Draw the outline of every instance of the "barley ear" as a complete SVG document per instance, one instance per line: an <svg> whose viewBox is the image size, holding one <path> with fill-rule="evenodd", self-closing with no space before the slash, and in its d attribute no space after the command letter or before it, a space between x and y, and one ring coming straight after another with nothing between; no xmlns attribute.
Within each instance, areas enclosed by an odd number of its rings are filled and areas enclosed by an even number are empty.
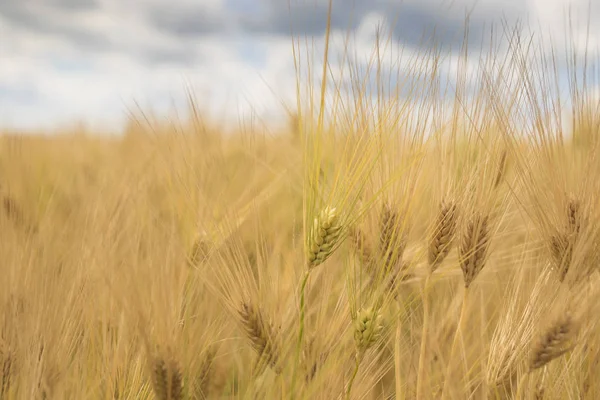
<svg viewBox="0 0 600 400"><path fill-rule="evenodd" d="M361 358L364 353L378 340L382 331L381 316L378 310L371 307L367 308L362 308L358 311L354 321L354 336L357 353L357 358Z"/></svg>
<svg viewBox="0 0 600 400"><path fill-rule="evenodd" d="M155 357L152 361L151 369L152 377L152 385L156 396L158 400L183 400L183 389L182 374L178 364L174 358L170 357L165 360L163 357Z"/></svg>
<svg viewBox="0 0 600 400"><path fill-rule="evenodd" d="M281 373L281 368L279 365L279 357L275 334L271 326L265 322L262 312L259 308L255 308L249 302L243 302L238 312L246 334L258 356L258 362L259 370L265 362L277 373Z"/></svg>
<svg viewBox="0 0 600 400"><path fill-rule="evenodd" d="M400 218L397 211L396 211L386 204L382 210L380 218L380 249L383 262L387 271L392 270L396 265L400 263L407 244L406 238L400 225Z"/></svg>
<svg viewBox="0 0 600 400"><path fill-rule="evenodd" d="M308 246L309 252L308 254L309 270L321 264L330 257L339 241L342 227L339 222L339 217L336 208L326 207L320 213L314 220L312 229L310 233Z"/></svg>
<svg viewBox="0 0 600 400"><path fill-rule="evenodd" d="M577 325L574 319L570 313L565 313L551 325L548 328L533 346L532 352L529 364L529 370L533 371L544 366L553 360L571 351L575 345L575 339L577 332Z"/></svg>
<svg viewBox="0 0 600 400"><path fill-rule="evenodd" d="M469 220L459 248L460 264L463 273L465 288L468 288L484 267L486 261L490 238L489 235L488 216L476 213Z"/></svg>
<svg viewBox="0 0 600 400"><path fill-rule="evenodd" d="M458 211L457 213L457 205L452 201L442 201L439 208L439 212L434 227L434 234L430 241L428 250L428 258L430 269L432 273L436 270L449 253L452 246L456 228Z"/></svg>

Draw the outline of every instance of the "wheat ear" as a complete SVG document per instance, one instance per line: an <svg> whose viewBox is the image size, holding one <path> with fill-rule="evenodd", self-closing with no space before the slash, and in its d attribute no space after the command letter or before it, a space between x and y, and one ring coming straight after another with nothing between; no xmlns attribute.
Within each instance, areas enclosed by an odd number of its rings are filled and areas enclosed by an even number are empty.
<svg viewBox="0 0 600 400"><path fill-rule="evenodd" d="M383 206L380 217L380 248L381 256L384 266L384 272L387 276L388 271L393 270L396 265L400 264L405 249L407 244L406 238L402 231L400 224L401 221L398 212L387 204Z"/></svg>
<svg viewBox="0 0 600 400"><path fill-rule="evenodd" d="M486 262L488 248L490 239L489 235L488 216L476 213L468 221L466 230L459 248L460 264L463 274L465 288L468 288L482 270Z"/></svg>
<svg viewBox="0 0 600 400"><path fill-rule="evenodd" d="M259 357L258 361L260 366L262 362L268 363L276 373L280 373L281 369L279 365L279 354L277 345L275 340L276 336L271 326L267 324L260 309L253 306L247 302L243 302L238 311L244 330L254 349L257 353Z"/></svg>
<svg viewBox="0 0 600 400"><path fill-rule="evenodd" d="M356 377L362 360L366 351L376 343L380 336L382 331L381 316L379 310L372 307L367 308L361 308L357 313L354 319L354 337L356 349L355 366L354 370L346 391L346 399L349 399L352 387Z"/></svg>
<svg viewBox="0 0 600 400"><path fill-rule="evenodd" d="M183 395L182 375L178 364L172 356L166 360L159 357L157 357L152 360L152 385L157 399L162 400L183 400Z"/></svg>
<svg viewBox="0 0 600 400"><path fill-rule="evenodd" d="M527 372L521 378L518 384L517 391L515 399L521 399L522 395L527 379L532 372L545 366L552 361L571 351L575 346L575 340L578 329L578 325L570 312L566 312L554 321L544 332L533 345Z"/></svg>
<svg viewBox="0 0 600 400"><path fill-rule="evenodd" d="M337 245L341 232L341 226L339 223L339 217L336 208L326 207L314 220L308 243L309 253L308 252L309 270L321 264L331 256Z"/></svg>
<svg viewBox="0 0 600 400"><path fill-rule="evenodd" d="M571 351L574 346L574 340L576 333L576 325L574 320L570 313L566 313L554 322L544 333L534 345L529 364L529 370L532 371L541 368L553 360Z"/></svg>

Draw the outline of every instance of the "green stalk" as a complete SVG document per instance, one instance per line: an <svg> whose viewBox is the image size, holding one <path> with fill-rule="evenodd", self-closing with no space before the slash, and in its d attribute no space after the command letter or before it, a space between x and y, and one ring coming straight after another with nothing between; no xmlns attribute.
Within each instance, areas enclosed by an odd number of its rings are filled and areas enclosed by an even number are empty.
<svg viewBox="0 0 600 400"><path fill-rule="evenodd" d="M357 375L362 357L359 357L357 354L355 367L351 378L348 385L345 398L347 400L350 398L350 395L353 384Z"/></svg>
<svg viewBox="0 0 600 400"><path fill-rule="evenodd" d="M295 356L294 367L292 377L290 398L293 399L295 398L295 392L296 377L298 368L300 361L300 357L302 346L305 324L305 290L310 273L310 268L305 273L301 283L300 290L300 322L297 345Z"/></svg>

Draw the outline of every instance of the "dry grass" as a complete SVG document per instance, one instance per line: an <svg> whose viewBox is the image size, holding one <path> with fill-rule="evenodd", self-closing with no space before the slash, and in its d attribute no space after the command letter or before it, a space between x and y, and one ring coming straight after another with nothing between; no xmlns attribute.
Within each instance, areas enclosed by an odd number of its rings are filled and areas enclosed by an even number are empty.
<svg viewBox="0 0 600 400"><path fill-rule="evenodd" d="M319 80L322 92L300 95L291 130L274 133L256 125L228 134L195 113L189 121L170 122L133 120L124 137L113 138L81 135L0 137L0 216L2 267L0 278L0 399L280 399L420 399L599 398L598 365L600 358L599 290L600 240L600 173L597 107L588 106L573 122L574 135L562 133L556 119L567 110L552 87L553 69L532 59L529 50L516 45L504 60L492 50L475 76L460 61L451 104L441 104L441 56L434 50L408 62L409 74L386 97L366 83L381 64L376 55L386 49L382 38L366 71L348 62L341 77L332 77L326 67L318 71L296 51L301 86Z"/></svg>

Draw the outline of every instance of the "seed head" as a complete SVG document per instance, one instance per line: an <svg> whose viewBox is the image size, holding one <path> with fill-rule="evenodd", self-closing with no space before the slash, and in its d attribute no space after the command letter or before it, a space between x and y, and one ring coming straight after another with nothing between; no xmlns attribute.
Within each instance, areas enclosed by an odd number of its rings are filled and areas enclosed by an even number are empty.
<svg viewBox="0 0 600 400"><path fill-rule="evenodd" d="M382 330L381 318L379 312L371 307L359 310L355 318L354 325L354 338L357 349L357 353L361 355L373 345L378 339Z"/></svg>
<svg viewBox="0 0 600 400"><path fill-rule="evenodd" d="M279 354L275 339L275 334L270 324L267 324L260 309L254 307L248 303L242 303L238 312L246 334L252 345L259 357L259 363L265 362L269 364L277 374L282 371L278 364L279 360Z"/></svg>
<svg viewBox="0 0 600 400"><path fill-rule="evenodd" d="M182 381L182 375L178 365L174 359L170 359L166 361L162 358L157 358L153 361L152 370L152 383L155 394L158 400L183 400Z"/></svg>
<svg viewBox="0 0 600 400"><path fill-rule="evenodd" d="M484 267L486 260L489 243L489 239L488 216L475 213L469 221L459 249L460 263L464 279L465 286L467 289Z"/></svg>
<svg viewBox="0 0 600 400"><path fill-rule="evenodd" d="M341 231L341 226L339 223L339 218L335 208L329 207L325 207L314 220L313 226L311 231L308 245L309 249L308 259L309 263L309 268L313 268L323 263L334 251L339 239Z"/></svg>
<svg viewBox="0 0 600 400"><path fill-rule="evenodd" d="M438 216L435 225L435 232L430 241L429 248L428 259L431 272L435 271L446 257L450 251L453 241L456 228L457 218L457 205L453 202L441 202Z"/></svg>
<svg viewBox="0 0 600 400"><path fill-rule="evenodd" d="M534 346L530 362L530 370L532 371L540 368L557 358L568 352L573 348L576 331L576 325L572 316L568 312L553 323L545 332Z"/></svg>

